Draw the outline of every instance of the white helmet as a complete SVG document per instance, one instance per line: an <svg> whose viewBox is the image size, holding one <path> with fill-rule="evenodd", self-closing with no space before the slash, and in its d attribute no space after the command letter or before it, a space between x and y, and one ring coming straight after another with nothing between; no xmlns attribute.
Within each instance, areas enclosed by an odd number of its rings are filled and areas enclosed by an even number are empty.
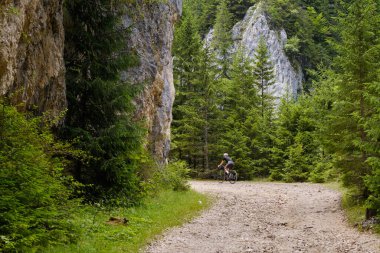
<svg viewBox="0 0 380 253"><path fill-rule="evenodd" d="M224 153L223 157L224 155L224 157L228 156L228 153Z"/></svg>

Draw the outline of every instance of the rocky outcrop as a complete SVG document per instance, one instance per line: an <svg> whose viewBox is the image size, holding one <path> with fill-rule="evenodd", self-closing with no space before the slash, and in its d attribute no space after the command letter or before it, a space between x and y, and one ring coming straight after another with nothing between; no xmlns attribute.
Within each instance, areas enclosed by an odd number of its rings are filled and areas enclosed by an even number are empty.
<svg viewBox="0 0 380 253"><path fill-rule="evenodd" d="M148 131L148 142L149 148L156 160L161 163L165 163L167 159L170 146L170 127L172 119L172 109L175 93L173 79L173 61L171 52L175 22L181 14L182 6L182 0L169 0L167 1L149 4L144 1L138 1L136 5L130 6L130 15L126 16L124 20L125 25L131 28L131 33L128 47L138 54L140 62L137 67L129 69L125 74L126 79L136 84L140 84L144 85L144 90L140 96L135 100L137 107L136 118L145 120Z"/></svg>
<svg viewBox="0 0 380 253"><path fill-rule="evenodd" d="M19 109L26 109L41 112L50 111L54 116L66 108L65 73L63 56L64 42L63 15L63 0L51 0L47 1L35 0L0 0L0 96L8 96L12 103L19 105ZM183 0L153 1L136 0L129 7L129 15L124 18L125 25L131 28L130 38L127 45L133 52L137 52L140 62L138 66L130 69L124 74L125 79L144 87L143 93L135 100L137 107L136 118L145 120L148 131L148 138L149 148L159 162L165 162L170 148L170 126L172 118L172 107L174 99L173 64L171 53L173 38L174 24L181 13Z"/></svg>
<svg viewBox="0 0 380 253"><path fill-rule="evenodd" d="M232 32L235 43L234 48L235 52L240 47L242 47L250 58L254 57L255 50L259 42L260 36L264 37L269 51L271 61L274 66L275 74L275 82L270 91L268 91L278 98L282 97L286 94L295 97L302 88L302 83L303 77L301 68L299 66L296 70L292 65L285 53L284 47L285 47L287 40L287 35L284 29L279 31L271 30L269 26L268 19L264 11L262 4L261 3L249 9L244 19L234 26Z"/></svg>
<svg viewBox="0 0 380 253"><path fill-rule="evenodd" d="M58 115L58 113L66 108L65 81L64 76L65 72L63 56L64 41L63 18L63 0L51 0L47 1L35 0L2 0L0 3L0 96L6 95L10 98L12 103L19 105L20 110L23 108L40 112L49 111L54 115Z"/></svg>
<svg viewBox="0 0 380 253"><path fill-rule="evenodd" d="M232 30L232 36L234 41L234 45L231 49L231 54L242 48L247 56L254 60L254 55L261 37L263 37L266 43L270 55L270 59L274 67L275 75L275 82L268 92L279 99L285 95L295 97L302 89L303 74L300 67L294 67L286 55L284 50L287 40L287 35L285 30L276 31L271 29L269 25L268 19L261 2L248 10L246 15L243 20L237 23ZM206 36L206 43L211 43L213 35L213 30Z"/></svg>

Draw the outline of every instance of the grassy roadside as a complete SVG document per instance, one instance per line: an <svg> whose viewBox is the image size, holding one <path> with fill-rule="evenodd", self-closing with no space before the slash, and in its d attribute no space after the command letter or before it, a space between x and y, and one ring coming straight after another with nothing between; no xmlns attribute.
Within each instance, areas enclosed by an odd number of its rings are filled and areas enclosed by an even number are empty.
<svg viewBox="0 0 380 253"><path fill-rule="evenodd" d="M342 186L339 182L330 182L328 183L323 183L324 186L330 189L338 191L342 193L342 200L341 205L345 213L348 223L352 226L358 227L360 231L362 229L361 225L365 218L366 209L363 202L358 201L354 200L350 194L350 191L346 188ZM374 233L380 234L380 225L374 225L371 231L376 232Z"/></svg>
<svg viewBox="0 0 380 253"><path fill-rule="evenodd" d="M202 210L206 208L212 203L209 197L193 191L179 192L167 191L161 193L154 198L147 199L142 206L134 208L113 210L109 211L105 210L100 210L93 207L87 207L78 211L76 222L81 224L83 232L76 245L55 246L48 248L41 252L48 253L59 253L64 252L69 253L73 252L88 253L137 252L156 236L168 228L182 224L195 216ZM125 225L108 225L106 223L110 217L117 217L126 218L130 221Z"/></svg>

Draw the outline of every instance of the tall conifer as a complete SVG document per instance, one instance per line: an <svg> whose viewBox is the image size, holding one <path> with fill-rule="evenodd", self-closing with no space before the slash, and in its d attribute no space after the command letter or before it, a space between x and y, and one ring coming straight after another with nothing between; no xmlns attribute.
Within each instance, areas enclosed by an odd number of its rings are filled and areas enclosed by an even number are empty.
<svg viewBox="0 0 380 253"><path fill-rule="evenodd" d="M139 198L139 180L137 176L137 168L136 153L140 148L142 134L138 126L132 119L133 108L132 99L136 92L134 87L122 81L120 77L121 72L131 66L133 59L130 54L125 54L125 47L127 31L123 28L121 18L124 14L125 8L123 1L99 0L74 0L65 2L66 14L66 27L65 32L66 40L65 51L68 112L62 134L63 138L72 140L77 147L85 151L91 158L87 160L75 160L75 165L72 172L76 179L88 186L87 199L98 199L105 196L109 199L116 197L122 197L126 204L131 204Z"/></svg>
<svg viewBox="0 0 380 253"><path fill-rule="evenodd" d="M365 96L368 91L370 84L374 83L378 77L377 75L379 59L378 31L379 23L379 16L376 2L372 0L357 0L348 5L347 14L343 14L339 19L339 32L341 40L335 45L339 55L336 59L335 65L337 69L336 82L337 95L333 108L333 113L329 123L331 127L328 134L330 139L330 146L333 152L337 154L337 166L341 169L344 183L348 186L353 186L358 190L358 194L368 197L369 192L364 183L363 178L371 173L371 168L366 162L371 154L366 147L370 140L364 124L373 116L374 111L372 105L368 103Z"/></svg>
<svg viewBox="0 0 380 253"><path fill-rule="evenodd" d="M260 108L262 117L264 117L265 112L269 112L273 110L274 97L271 94L270 88L274 83L274 71L273 66L269 58L269 54L267 46L265 41L263 37L261 37L257 48L255 54L255 60L254 65L253 72L255 76L255 83L259 90Z"/></svg>
<svg viewBox="0 0 380 253"><path fill-rule="evenodd" d="M230 63L229 59L230 55L229 50L232 45L232 35L231 31L232 25L232 15L229 11L228 6L226 0L221 0L217 10L215 23L214 28L214 36L212 44L215 49L216 49L220 59L219 63L221 67L221 73L222 77L228 77L228 71Z"/></svg>

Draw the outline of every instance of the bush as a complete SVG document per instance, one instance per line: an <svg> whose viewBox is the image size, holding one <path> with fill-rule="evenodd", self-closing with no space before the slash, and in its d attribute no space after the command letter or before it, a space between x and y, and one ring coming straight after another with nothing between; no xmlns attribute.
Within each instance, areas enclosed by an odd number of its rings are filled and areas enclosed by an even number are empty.
<svg viewBox="0 0 380 253"><path fill-rule="evenodd" d="M54 149L59 146L49 131L41 128L41 118L27 119L14 108L9 106L0 105L0 166L1 170L0 179L0 251L9 252L15 251L20 252L31 250L41 245L63 243L75 240L75 228L71 222L70 208L73 203L68 201L70 193L64 185L65 182L69 182L71 178L62 176L63 162L54 156Z"/></svg>
<svg viewBox="0 0 380 253"><path fill-rule="evenodd" d="M168 185L172 189L175 191L184 191L189 190L190 187L188 183L189 175L190 170L188 168L186 162L182 161L177 161L167 165L163 174L163 182Z"/></svg>
<svg viewBox="0 0 380 253"><path fill-rule="evenodd" d="M380 217L380 159L373 157L372 157L368 159L368 162L372 169L372 174L366 176L365 179L365 183L368 188L370 195L368 199L366 204L367 208L371 209L376 210L378 216Z"/></svg>
<svg viewBox="0 0 380 253"><path fill-rule="evenodd" d="M289 148L289 158L285 163L285 171L284 180L287 182L303 182L307 180L309 172L309 166L308 166L306 158L304 154L303 146L300 144L296 144L290 147Z"/></svg>
<svg viewBox="0 0 380 253"><path fill-rule="evenodd" d="M285 51L288 57L293 58L299 55L300 45L300 39L296 36L292 37L287 41L287 42L285 46Z"/></svg>
<svg viewBox="0 0 380 253"><path fill-rule="evenodd" d="M280 170L273 169L272 171L271 169L271 175L270 173L269 180L272 181L280 181L284 179L283 176L283 175Z"/></svg>
<svg viewBox="0 0 380 253"><path fill-rule="evenodd" d="M147 195L153 195L163 190L185 191L189 190L190 187L188 183L189 175L190 170L188 168L186 162L182 161L176 161L167 165L157 169L157 170L150 179L146 181L144 185Z"/></svg>

